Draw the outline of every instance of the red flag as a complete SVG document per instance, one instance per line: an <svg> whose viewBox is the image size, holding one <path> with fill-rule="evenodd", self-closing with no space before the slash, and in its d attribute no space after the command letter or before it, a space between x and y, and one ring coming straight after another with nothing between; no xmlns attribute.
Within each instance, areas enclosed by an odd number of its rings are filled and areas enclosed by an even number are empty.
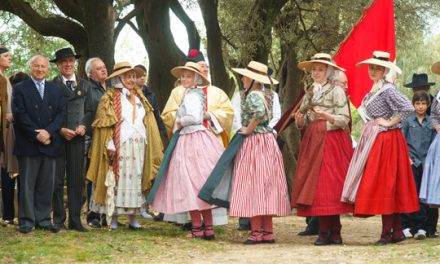
<svg viewBox="0 0 440 264"><path fill-rule="evenodd" d="M348 81L348 93L354 106L359 107L363 98L371 89L373 82L369 79L368 70L368 66L364 66L356 67L357 63L372 56L373 51L377 50L389 52L391 56L391 61L395 60L395 36L394 15L393 0L374 0L371 5L364 10L361 18L355 25L352 30L346 38L340 45L338 50L335 55L334 58L338 65L346 69Z"/></svg>

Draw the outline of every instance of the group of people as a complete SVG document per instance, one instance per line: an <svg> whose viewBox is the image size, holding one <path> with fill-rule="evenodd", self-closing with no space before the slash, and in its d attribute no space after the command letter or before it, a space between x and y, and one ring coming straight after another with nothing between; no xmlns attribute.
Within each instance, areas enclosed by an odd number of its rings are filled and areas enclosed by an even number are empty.
<svg viewBox="0 0 440 264"><path fill-rule="evenodd" d="M79 56L70 48L59 49L52 60L36 54L29 62L30 77L17 73L7 79L4 72L12 63L11 55L5 47L0 47L0 86L2 134L2 202L4 224L12 223L14 218L14 179L18 179L19 200L18 231L29 234L34 228L56 232L65 228L87 233L81 221L81 210L84 204L83 193L87 190L87 223L92 227L108 226L110 230L119 228L118 215L128 215L128 229L142 230L136 216L149 210L164 213L167 219L187 218L191 223L191 232L187 237L211 240L215 239L214 225L227 222L227 207L231 216L249 219L251 232L244 244L275 243L272 218L290 215L293 207L299 216L319 218L319 233L314 245L342 244L340 215L350 213L360 217L382 215L382 234L376 245L396 243L413 236L418 239L435 235L438 216L437 209L430 208L439 206L437 150L440 142L435 133L440 129L440 95L431 98L427 91L430 85L426 74L414 75L413 82L407 85L415 90L412 102L395 88L395 79L400 70L390 59L389 53L378 51L358 65L367 64L373 86L362 102L359 112L366 122L356 148L352 144L350 106L346 92L347 80L343 69L334 62L329 54L317 53L309 60L298 63L298 67L311 75L313 83L305 87L303 98L282 117L279 99L273 88L278 82L265 64L252 61L244 68L232 68L241 77L242 89L231 99L220 89L210 84L208 76L209 69L201 51L190 50L185 64L172 69L171 74L178 80L161 114L153 93L145 85L147 71L143 65L132 66L127 62L116 63L110 76L101 58L90 58L86 63L87 81L76 75L75 64ZM277 137L292 120L298 129L303 130L296 170L290 192ZM57 64L59 75L52 81L46 81L50 62ZM67 215L63 200L65 182L67 186ZM440 61L432 66L433 73L440 74ZM431 107L431 118L426 112Z"/></svg>

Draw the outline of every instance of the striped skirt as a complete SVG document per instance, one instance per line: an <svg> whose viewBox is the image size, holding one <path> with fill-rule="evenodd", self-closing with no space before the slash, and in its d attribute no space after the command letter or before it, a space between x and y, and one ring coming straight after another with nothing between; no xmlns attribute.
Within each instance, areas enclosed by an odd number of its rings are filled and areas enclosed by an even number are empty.
<svg viewBox="0 0 440 264"><path fill-rule="evenodd" d="M232 193L230 205L230 215L238 217L250 217L262 215L285 216L289 215L291 211L282 156L273 134L269 133L264 134L260 133L246 137L235 158L234 169L232 183Z"/></svg>
<svg viewBox="0 0 440 264"><path fill-rule="evenodd" d="M431 145L427 154L426 159L424 164L423 173L419 197L421 202L431 205L433 207L440 207L440 133L438 133L435 138Z"/></svg>
<svg viewBox="0 0 440 264"><path fill-rule="evenodd" d="M198 198L198 194L225 149L212 133L206 130L193 132L189 134L181 134L173 151L169 165L162 181L161 182L153 201L151 205L154 210L168 214L173 214L197 210L201 210L210 209L215 207Z"/></svg>
<svg viewBox="0 0 440 264"><path fill-rule="evenodd" d="M374 125L374 121L369 121L371 122L366 123L362 131L361 136L350 163L344 185L342 193L341 201L349 203L354 204L356 198L356 194L363 175L368 156L379 132L379 126Z"/></svg>

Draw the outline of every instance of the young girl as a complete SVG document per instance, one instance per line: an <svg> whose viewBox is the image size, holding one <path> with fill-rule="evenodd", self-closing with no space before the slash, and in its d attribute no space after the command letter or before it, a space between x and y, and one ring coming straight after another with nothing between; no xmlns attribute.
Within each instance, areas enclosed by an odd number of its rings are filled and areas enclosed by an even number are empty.
<svg viewBox="0 0 440 264"><path fill-rule="evenodd" d="M399 213L410 213L419 210L418 199L411 167L407 145L400 129L402 121L415 110L410 101L396 89L395 85L384 78L392 70L400 74L400 69L390 61L390 54L386 52L374 51L372 58L362 61L358 65L369 64L368 70L370 78L374 83L372 90L364 97L360 111L364 118L368 121L363 130L357 147L351 161L342 196L342 200L356 204L354 214L360 216L382 215L382 231L381 238L375 244L382 245L404 241L404 237Z"/></svg>
<svg viewBox="0 0 440 264"><path fill-rule="evenodd" d="M298 163L291 196L292 207L297 208L297 216L319 216L319 236L314 245L342 244L340 214L348 213L353 211L352 206L340 201L343 185L353 151L350 139L344 131L348 125L350 115L345 92L342 87L331 82L337 70L345 71L331 61L331 55L323 53L313 55L312 60L299 63L297 67L311 73L314 83L306 90L306 94L298 112L296 113L295 120L297 127L301 128L305 127L304 135L301 143Z"/></svg>
<svg viewBox="0 0 440 264"><path fill-rule="evenodd" d="M188 90L181 104L177 111L177 115L174 127L174 136L168 147L156 181L149 196L148 201L156 211L172 214L190 211L192 223L192 232L189 237L211 240L215 238L213 227L212 210L213 206L203 201L197 197L198 193L213 169L224 149L220 142L214 136L203 124L205 113L205 95L201 89L208 83L207 79L202 75L198 63L188 62L183 66L173 68L171 72L176 78L180 78L181 85Z"/></svg>

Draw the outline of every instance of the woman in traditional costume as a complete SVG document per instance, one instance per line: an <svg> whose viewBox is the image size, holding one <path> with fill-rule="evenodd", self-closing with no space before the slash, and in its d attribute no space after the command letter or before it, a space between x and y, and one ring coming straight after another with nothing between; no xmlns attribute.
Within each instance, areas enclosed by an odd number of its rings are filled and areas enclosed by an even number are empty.
<svg viewBox="0 0 440 264"><path fill-rule="evenodd" d="M318 246L332 244L342 244L340 214L353 212L353 206L340 201L344 182L353 151L350 136L343 130L348 127L350 112L347 102L347 98L344 89L335 82L331 82L340 71L346 71L332 62L330 55L325 53L317 53L308 61L300 62L297 67L310 73L314 83L306 89L304 98L298 111L295 116L295 121L298 128L306 128L301 142L298 163L293 185L291 199L292 207L297 208L297 216L319 216L319 236L314 244Z"/></svg>
<svg viewBox="0 0 440 264"><path fill-rule="evenodd" d="M163 147L159 132L152 108L140 89L135 88L136 70L132 68L128 62L121 62L114 65L114 71L107 79L111 81L111 86L102 97L98 106L95 120L92 125L94 129L92 144L90 152L90 166L86 178L91 181L95 187L90 209L96 212L109 214L108 208L115 208L110 226L111 230L117 228L117 219L119 215L129 215L129 228L137 230L142 228L135 216L140 214L142 206L146 206L145 194L149 189L161 163ZM110 178L114 174L114 185ZM109 193L114 193L114 197L109 196Z"/></svg>
<svg viewBox="0 0 440 264"><path fill-rule="evenodd" d="M188 62L183 66L173 68L171 72L175 77L180 79L180 83L187 90L177 111L173 131L174 136L165 153L164 161L161 165L158 177L149 195L148 200L154 210L168 214L174 214L184 212L189 212L192 223L192 231L189 237L211 240L215 238L213 226L212 210L213 206L203 201L197 197L199 192L221 155L224 149L222 145L203 123L206 112L206 96L202 89L208 84L208 80L202 75L199 64L192 62Z"/></svg>
<svg viewBox="0 0 440 264"><path fill-rule="evenodd" d="M282 155L277 143L272 129L269 125L272 115L272 97L268 97L263 91L265 84L273 86L279 83L269 75L267 66L259 62L251 61L246 68L233 68L233 70L242 76L243 87L246 91L242 99L241 117L242 127L238 132L246 137L235 155L232 176L232 186L230 198L230 216L250 218L251 228L251 234L244 244L275 243L272 220L274 216L286 216L290 214L289 199Z"/></svg>
<svg viewBox="0 0 440 264"><path fill-rule="evenodd" d="M393 83L394 77L388 78L402 71L391 61L389 52L375 51L372 58L362 61L358 65L368 64L369 77L374 83L370 92L365 96L359 109L360 114L367 122L364 127L356 149L350 164L341 200L355 204L354 215L362 216L382 215L382 235L375 245L382 245L399 242L405 239L400 218L400 213L411 213L419 210L418 197L412 172L407 145L401 131L401 121L410 115L414 109L409 99L398 91Z"/></svg>

